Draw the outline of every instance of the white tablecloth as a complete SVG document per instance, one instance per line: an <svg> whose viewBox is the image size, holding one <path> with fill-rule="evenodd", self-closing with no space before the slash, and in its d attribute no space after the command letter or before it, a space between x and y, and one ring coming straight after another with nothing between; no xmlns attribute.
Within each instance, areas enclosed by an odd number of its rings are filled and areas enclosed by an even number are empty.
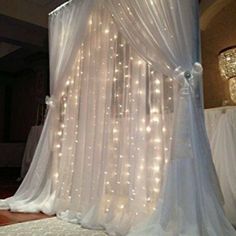
<svg viewBox="0 0 236 236"><path fill-rule="evenodd" d="M21 171L21 179L22 177L23 179L27 172L31 162L40 137L43 126L33 126L30 131L28 136L26 145L23 158L22 160Z"/></svg>
<svg viewBox="0 0 236 236"><path fill-rule="evenodd" d="M236 107L219 107L221 108L207 109L205 111L205 116L206 126L211 146L212 154L217 173L221 187L224 197L225 203L224 207L226 215L233 224L236 225Z"/></svg>

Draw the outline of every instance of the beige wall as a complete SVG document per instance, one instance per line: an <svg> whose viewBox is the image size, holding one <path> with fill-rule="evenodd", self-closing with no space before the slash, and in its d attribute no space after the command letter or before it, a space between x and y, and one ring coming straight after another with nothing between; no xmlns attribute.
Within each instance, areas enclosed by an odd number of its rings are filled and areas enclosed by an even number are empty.
<svg viewBox="0 0 236 236"><path fill-rule="evenodd" d="M218 64L218 53L223 49L230 46L236 45L236 1L233 1L226 6L213 18L204 31L202 31L202 57L204 69L204 86L205 106L206 108L213 107L217 107L222 105L223 100L230 99L228 89L228 83L222 81L219 73Z"/></svg>

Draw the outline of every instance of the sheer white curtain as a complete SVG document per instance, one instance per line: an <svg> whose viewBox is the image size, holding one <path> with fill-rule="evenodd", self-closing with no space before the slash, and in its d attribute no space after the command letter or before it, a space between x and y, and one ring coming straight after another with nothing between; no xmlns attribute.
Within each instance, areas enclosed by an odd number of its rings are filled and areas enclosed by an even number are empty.
<svg viewBox="0 0 236 236"><path fill-rule="evenodd" d="M50 59L52 96L47 101L49 109L42 136L30 169L23 183L15 195L11 198L1 202L1 206L9 208L14 211L34 212L41 211L48 214L56 213L60 218L79 223L91 228L105 228L110 234L125 235L133 224L140 221L154 210L162 182L162 175L168 151L168 144L170 140L171 121L168 130L164 116L164 110L170 113L173 105L171 100L173 92L172 79L163 81L163 75L155 71L133 50L120 33L104 1L98 1L91 15L87 14L83 21L79 21L80 12L89 12L90 6L84 1L72 1L50 15ZM168 97L164 99L163 88Z"/></svg>
<svg viewBox="0 0 236 236"><path fill-rule="evenodd" d="M84 227L105 229L109 234L124 235L128 232L131 226L141 221L154 210L162 182L162 177L170 139L171 122L167 130L164 118L164 109L170 113L172 102L164 98L163 88L165 88L165 94L172 98L173 88L171 79L164 82L162 74L154 71L130 46L119 31L103 1L98 1L88 23L88 34L78 53L73 70L70 75L71 81L64 96L66 104L62 128L58 133L62 134L58 144L60 159L60 164L58 174L58 189L56 197L56 210L60 218L74 222L81 223Z"/></svg>
<svg viewBox="0 0 236 236"><path fill-rule="evenodd" d="M61 96L61 93L64 89L66 82L71 71L71 66L73 63L77 54L78 49L84 40L85 35L87 31L86 29L89 16L93 8L95 0L89 0L85 1L80 0L76 1L70 1L60 7L60 9L49 14L49 38L50 60L50 91L52 95L57 99Z"/></svg>
<svg viewBox="0 0 236 236"><path fill-rule="evenodd" d="M73 63L79 47L82 42L83 42L89 15L93 5L94 0L88 0L84 1L71 1L62 6L60 10L51 14L49 22L50 22L50 88L51 98L48 98L46 102L48 104L49 108L42 133L32 163L28 172L21 185L13 197L0 201L0 209L6 209L10 208L12 211L33 212L43 211L48 214L54 214L55 212L53 205L56 190L55 185L54 175L57 170L57 160L55 157L55 134L59 121L61 94L63 91L68 79L68 71ZM73 27L73 30L68 30L69 27Z"/></svg>
<svg viewBox="0 0 236 236"><path fill-rule="evenodd" d="M42 211L48 214L57 213L58 217L76 223L81 223L84 227L105 229L110 235L126 235L130 228L137 225L153 213L151 220L132 235L138 236L159 235L163 236L190 235L196 236L235 235L233 229L225 218L217 196L219 192L204 127L199 88L202 69L198 62L198 28L197 1L155 0L146 1L75 0L68 3L50 15L51 90L52 96L48 99L49 111L42 135L31 167L22 185L13 197L1 202L1 207L7 207L17 211ZM162 178L165 170L167 174L164 183Z"/></svg>
<svg viewBox="0 0 236 236"><path fill-rule="evenodd" d="M203 111L201 106L200 89L202 69L199 63L199 52L198 1L194 0L193 1L185 0L181 1L165 0L145 0L141 2L137 0L130 1L126 0L114 1L116 0L108 0L109 5L112 12L122 31L133 47L139 51L143 58L150 62L155 69L159 69L161 73L171 76L178 85L178 89L174 114L174 124L169 163L167 167L165 179L160 198L157 205L157 209L150 220L130 234L135 236L142 235L216 235L235 235L235 231L225 217L222 208L222 197L217 180L204 124Z"/></svg>
<svg viewBox="0 0 236 236"><path fill-rule="evenodd" d="M123 0L119 1L111 0L107 0L108 5L117 23L119 24L121 32L125 35L134 48L139 51L140 55L151 63L156 70L160 70L164 74L172 77L175 69L180 66L185 70L191 70L194 63L199 61L199 48L198 13L198 2L194 0L189 1L187 0L178 1L168 0L152 0L136 1Z"/></svg>

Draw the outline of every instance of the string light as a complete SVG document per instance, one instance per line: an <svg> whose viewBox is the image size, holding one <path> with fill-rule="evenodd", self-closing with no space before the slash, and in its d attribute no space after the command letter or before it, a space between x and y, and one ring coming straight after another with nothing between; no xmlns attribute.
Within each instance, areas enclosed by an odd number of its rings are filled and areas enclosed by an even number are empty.
<svg viewBox="0 0 236 236"><path fill-rule="evenodd" d="M93 158L95 158L96 150L107 149L109 154L109 165L104 172L105 195L103 212L108 213L111 208L111 200L115 195L118 200L117 208L124 209L129 200L134 201L139 198L138 193L142 190L145 196L142 200L141 206L145 208L154 210L156 196L158 195L161 183L163 163L167 163L166 154L162 149L165 141L171 139L167 136L169 131L163 122L162 118L163 112L162 108L159 104L162 98L162 87L163 83L160 77L157 78L157 73L130 49L127 43L121 38L113 27L115 27L113 21L109 21L106 25L94 18L90 18L88 22L89 34L97 37L99 31L103 37L104 42L100 42L100 38L94 41L96 50L90 50L89 42L82 45L74 68L74 77L69 77L66 81L64 90L61 94L61 106L59 123L58 128L54 134L56 147L55 152L58 157L68 158L68 166L72 177L76 166L74 162L77 156L76 151L84 141L80 138L80 134L83 134L83 123L81 127L73 125L81 120L78 115L79 105L84 103L80 92L84 89L84 84L88 85L89 99L93 99L88 104L88 114L91 114L92 122L87 121L96 132L104 126L104 137L111 135L111 140L108 140L106 144L93 144L87 139L89 146L86 146L85 163L88 173L92 172ZM108 58L102 59L98 64L94 59L97 53L103 53L104 44L109 53ZM96 104L100 104L104 104L98 107L104 110L105 118L104 122L98 114ZM85 68L89 63L93 63L94 69L89 77ZM63 182L63 190L69 198L72 190ZM101 83L103 86L92 80L98 75L98 79L103 72ZM80 187L72 191L76 191L79 198L84 188ZM144 147L147 148L147 159L143 158L145 154ZM147 91L147 85L146 80L150 83L149 87L150 91ZM68 144L68 138L74 139L72 143ZM97 28L96 34L91 28ZM56 173L54 178L58 179L58 173ZM146 177L146 169L150 170ZM72 126L76 127L73 134ZM97 181L92 180L94 184L93 189ZM97 69L99 63L102 68ZM168 100L173 99L169 95ZM151 181L149 175L153 177ZM136 216L140 212L135 212ZM110 122L111 126L106 125ZM163 150L168 151L167 147ZM111 91L112 95L108 95Z"/></svg>

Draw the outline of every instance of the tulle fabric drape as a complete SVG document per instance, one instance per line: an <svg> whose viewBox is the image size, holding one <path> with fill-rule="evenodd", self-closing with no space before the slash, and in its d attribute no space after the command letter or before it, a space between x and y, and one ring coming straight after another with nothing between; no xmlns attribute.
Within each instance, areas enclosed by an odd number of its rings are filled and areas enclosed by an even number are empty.
<svg viewBox="0 0 236 236"><path fill-rule="evenodd" d="M164 74L173 77L173 71L180 66L185 70L191 70L194 63L199 61L199 52L198 7L198 1L194 0L183 0L179 1L167 0L146 0L140 1L136 0L132 1L128 0L107 0L108 6L121 30L124 35L143 58L151 63L156 70L160 70Z"/></svg>
<svg viewBox="0 0 236 236"><path fill-rule="evenodd" d="M171 114L173 107L172 95L174 90L172 79L165 78L142 59L130 46L119 31L109 12L103 2L99 2L88 23L88 34L78 53L71 76L71 80L64 98L67 105L64 120L61 139L60 162L58 174L59 187L56 197L58 217L75 223L79 223L88 228L105 229L110 235L125 235L133 224L137 224L154 210L162 182L163 172L167 156L172 125L171 118L167 126L165 115ZM73 103L76 97L78 103Z"/></svg>
<svg viewBox="0 0 236 236"><path fill-rule="evenodd" d="M16 211L26 211L31 212L42 211L48 214L57 214L60 218L75 223L79 223L88 228L104 229L111 235L126 235L132 226L135 236L159 235L163 236L190 235L196 236L235 235L234 231L224 216L220 203L221 197L212 163L203 120L200 89L202 69L199 63L198 20L197 1L155 0L133 1L98 0L73 0L50 16L50 48L51 88L52 96L47 101L49 110L41 138L29 172L14 197L0 202L2 208L6 207ZM151 219L138 229L138 225L151 215ZM166 176L163 184L164 171Z"/></svg>
<svg viewBox="0 0 236 236"><path fill-rule="evenodd" d="M84 227L105 229L110 234L125 235L129 230L131 226L141 221L145 217L154 211L161 186L163 174L169 151L169 143L171 139L172 120L168 114L173 113L173 80L154 70L152 66L143 60L130 46L119 31L104 1L98 1L86 23L86 35L80 47L80 41L74 41L76 36L68 31L73 30L69 22L73 25L78 21L75 12L82 12L81 6L71 2L63 7L60 12L56 12L51 15L50 24L52 29L50 34L51 56L51 77L59 80L51 83L51 90L56 90L47 101L49 110L42 135L31 167L23 183L16 194L11 198L1 202L2 207L7 207L14 211L20 211L33 212L42 211L47 214L57 214L59 218L75 223L81 223ZM62 63L65 56L65 62L70 61L67 67ZM66 52L74 48L71 57ZM66 42L71 44L67 50ZM75 11L74 7L80 8Z"/></svg>
<svg viewBox="0 0 236 236"><path fill-rule="evenodd" d="M46 100L49 109L42 133L34 155L33 161L27 174L19 188L13 197L0 201L0 208L5 210L9 208L14 211L33 212L42 211L47 214L55 214L54 205L56 187L55 176L57 169L58 162L55 150L55 143L56 131L60 120L59 113L61 108L60 103L61 97L69 75L68 74L77 54L79 48L85 37L88 18L93 7L94 0L84 1L70 1L59 10L50 15L50 36L50 89L51 97ZM68 30L68 26L73 27L73 30ZM78 20L80 20L80 24L77 24Z"/></svg>
<svg viewBox="0 0 236 236"><path fill-rule="evenodd" d="M50 92L55 100L59 99L71 72L71 65L73 64L77 54L77 52L84 39L87 32L87 24L89 16L94 6L94 0L87 0L85 1L80 0L76 1L69 1L64 5L57 11L53 12L49 15L49 40L50 62ZM68 31L68 26L70 28Z"/></svg>
<svg viewBox="0 0 236 236"><path fill-rule="evenodd" d="M144 235L149 236L159 235L163 236L188 235L198 236L225 235L235 235L235 231L225 215L222 207L223 199L220 191L215 191L218 187L217 179L213 178L216 174L212 167L211 154L205 131L202 109L199 105L200 102L191 86L187 89L180 89L180 95L177 108L171 150L170 160L166 170L163 186L157 205L157 209L150 218L142 225L133 229L129 236L140 236ZM195 77L194 83L197 81Z"/></svg>
<svg viewBox="0 0 236 236"><path fill-rule="evenodd" d="M168 166L166 170L164 183L157 206L157 210L153 214L152 219L136 229L130 235L135 236L144 235L149 236L160 235L164 236L185 235L200 235L204 236L213 235L236 235L235 231L226 218L222 209L223 199L212 160L204 123L203 111L201 99L201 90L202 68L198 62L200 53L199 48L198 7L198 1L191 1L187 0L181 1L163 0L155 1L149 0L139 1L119 0L121 1L108 0L109 6L114 17L124 35L145 60L150 62L154 68L159 69L162 73L173 77L177 90L177 95L174 99L173 125L174 125Z"/></svg>

